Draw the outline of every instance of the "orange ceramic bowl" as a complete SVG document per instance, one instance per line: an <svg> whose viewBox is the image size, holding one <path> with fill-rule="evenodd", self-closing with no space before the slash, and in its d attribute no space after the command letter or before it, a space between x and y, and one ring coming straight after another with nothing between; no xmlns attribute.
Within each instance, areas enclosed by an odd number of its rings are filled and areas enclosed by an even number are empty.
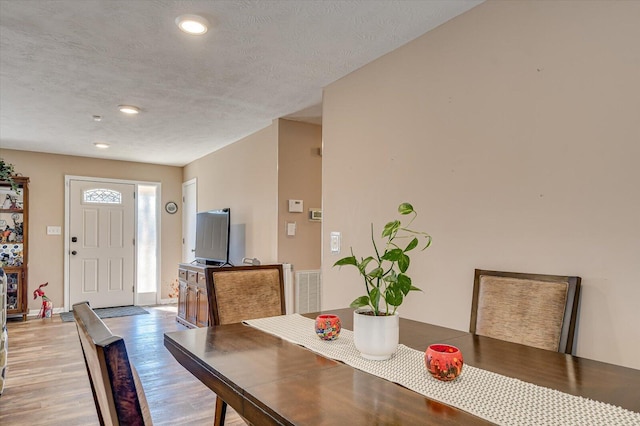
<svg viewBox="0 0 640 426"><path fill-rule="evenodd" d="M317 315L315 322L315 326L316 334L323 340L334 340L338 337L341 330L341 323L340 318L336 315L327 314Z"/></svg>
<svg viewBox="0 0 640 426"><path fill-rule="evenodd" d="M428 347L425 353L425 364L427 369L434 378L444 381L449 381L458 377L462 371L463 359L461 352L457 347L445 344L433 344Z"/></svg>

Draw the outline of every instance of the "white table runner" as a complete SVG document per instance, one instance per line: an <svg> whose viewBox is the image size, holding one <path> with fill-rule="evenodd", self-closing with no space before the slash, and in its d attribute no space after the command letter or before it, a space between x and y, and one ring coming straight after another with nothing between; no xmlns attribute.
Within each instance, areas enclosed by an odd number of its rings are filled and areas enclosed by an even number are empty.
<svg viewBox="0 0 640 426"><path fill-rule="evenodd" d="M324 356L344 363L358 369L402 385L431 399L444 403L500 425L633 425L640 426L640 414L620 407L525 382L465 364L461 375L453 382L441 382L431 377L424 366L424 353L400 344L392 359L385 361L373 361L362 358L353 343L353 331L342 329L338 339L333 341L322 341L315 333L315 321L297 314L243 321L246 324L306 348Z"/></svg>

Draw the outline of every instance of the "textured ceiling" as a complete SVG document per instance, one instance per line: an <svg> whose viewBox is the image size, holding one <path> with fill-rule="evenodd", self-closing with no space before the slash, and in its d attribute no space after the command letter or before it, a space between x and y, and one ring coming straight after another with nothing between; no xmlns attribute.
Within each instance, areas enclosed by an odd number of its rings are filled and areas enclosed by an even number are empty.
<svg viewBox="0 0 640 426"><path fill-rule="evenodd" d="M4 148L181 166L269 125L274 118L285 117L320 123L322 88L338 79L480 3L476 0L383 0L256 0L210 1L113 0L0 0L0 146ZM176 16L190 13L203 15L213 24L208 33L199 37L183 34L174 23ZM143 110L137 117L125 116L116 110L118 104L134 104ZM94 142L111 143L109 150L96 150ZM103 116L102 122L94 122L93 115Z"/></svg>

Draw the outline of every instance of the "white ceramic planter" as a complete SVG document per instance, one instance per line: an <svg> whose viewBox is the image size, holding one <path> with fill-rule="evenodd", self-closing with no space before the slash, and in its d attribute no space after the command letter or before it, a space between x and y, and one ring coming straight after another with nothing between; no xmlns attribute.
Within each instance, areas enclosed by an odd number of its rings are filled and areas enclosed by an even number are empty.
<svg viewBox="0 0 640 426"><path fill-rule="evenodd" d="M399 341L399 317L398 313L388 316L379 316L367 315L359 313L369 310L366 308L362 308L354 310L353 326L354 324L354 344L364 358L374 360L385 360L390 358L396 351Z"/></svg>

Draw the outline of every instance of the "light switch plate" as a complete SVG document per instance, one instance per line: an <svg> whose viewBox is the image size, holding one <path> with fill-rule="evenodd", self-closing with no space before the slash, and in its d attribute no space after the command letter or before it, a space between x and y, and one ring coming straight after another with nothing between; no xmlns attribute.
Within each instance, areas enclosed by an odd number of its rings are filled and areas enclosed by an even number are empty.
<svg viewBox="0 0 640 426"><path fill-rule="evenodd" d="M339 232L335 232L335 231L330 233L330 250L332 254L336 254L340 253L341 245L341 233Z"/></svg>
<svg viewBox="0 0 640 426"><path fill-rule="evenodd" d="M47 226L47 235L61 235L61 227L59 226Z"/></svg>

